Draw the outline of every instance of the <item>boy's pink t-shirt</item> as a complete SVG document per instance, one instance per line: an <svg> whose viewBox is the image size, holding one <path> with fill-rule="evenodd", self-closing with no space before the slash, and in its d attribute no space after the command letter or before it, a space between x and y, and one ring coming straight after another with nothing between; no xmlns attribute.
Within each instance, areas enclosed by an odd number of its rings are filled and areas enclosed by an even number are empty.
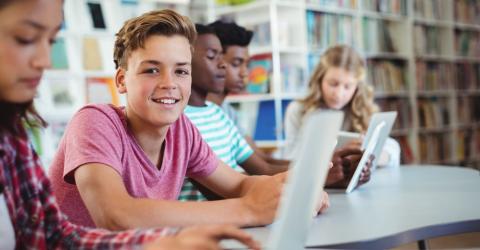
<svg viewBox="0 0 480 250"><path fill-rule="evenodd" d="M160 170L149 160L129 129L126 122L123 108L97 104L85 106L71 120L60 143L59 147L49 171L49 175L55 195L62 211L76 224L93 227L95 226L83 202L75 185L74 172L79 166L88 163L99 163L107 165L116 171L120 175L129 194L134 197L168 200L176 200L180 192L185 177L204 177L210 175L217 167L219 160L207 144L203 141L199 132L186 116L182 114L169 128L165 138L163 159Z"/></svg>

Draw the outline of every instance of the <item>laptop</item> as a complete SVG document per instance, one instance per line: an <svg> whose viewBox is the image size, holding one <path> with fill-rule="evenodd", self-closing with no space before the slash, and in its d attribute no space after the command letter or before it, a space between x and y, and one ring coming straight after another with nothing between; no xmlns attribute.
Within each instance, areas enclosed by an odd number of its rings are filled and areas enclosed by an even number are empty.
<svg viewBox="0 0 480 250"><path fill-rule="evenodd" d="M347 193L351 193L356 187L360 178L360 175L363 168L368 161L370 155L374 155L374 159L370 168L373 169L376 167L378 159L383 149L385 143L390 133L397 115L397 111L392 111L390 112L382 112L374 113L371 119L361 147L364 152L354 173L345 191Z"/></svg>
<svg viewBox="0 0 480 250"><path fill-rule="evenodd" d="M307 234L314 217L313 213L319 197L324 185L329 168L329 164L335 147L335 142L343 120L343 113L338 111L323 111L319 112L315 112L306 117L303 124L299 143L300 149L292 161L290 167L291 171L288 176L286 186L278 208L275 222L269 226L245 229L261 242L262 248L280 250L303 249L305 245ZM242 248L241 244L232 240L222 241L222 247L229 248Z"/></svg>

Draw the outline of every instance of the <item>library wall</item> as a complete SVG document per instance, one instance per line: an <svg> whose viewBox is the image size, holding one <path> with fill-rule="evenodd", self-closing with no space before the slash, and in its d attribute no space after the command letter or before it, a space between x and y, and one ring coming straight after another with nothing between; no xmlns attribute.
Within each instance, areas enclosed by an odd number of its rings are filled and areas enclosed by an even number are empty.
<svg viewBox="0 0 480 250"><path fill-rule="evenodd" d="M399 113L392 135L402 146L402 163L461 165L480 168L478 132L480 125L480 1L464 0L340 0L268 1L256 0L239 5L231 4L215 5L215 18L232 19L256 32L250 48L254 57L251 67L254 77L260 64L263 69L264 77L260 88L254 82L246 95L229 97L237 106L268 101L274 102L272 113L282 116L284 112L284 103L304 96L309 75L326 48L335 44L346 44L354 47L365 57L368 67L368 81L375 89L376 102L384 111L395 110ZM267 141L279 147L283 146L282 127L283 117L276 117L275 129L279 131L278 136ZM301 42L289 47L292 43L284 40L280 30L286 30ZM257 22L245 16L245 11L250 16L270 17ZM295 29L285 24L285 20L299 22ZM288 46L274 46L278 39ZM287 16L285 11L294 13L298 18ZM275 71L279 71L280 79L274 79ZM257 123L261 123L261 117L257 117ZM280 59L277 64L274 58Z"/></svg>
<svg viewBox="0 0 480 250"><path fill-rule="evenodd" d="M114 68L112 57L114 36L125 20L152 9L173 8L199 22L207 23L217 19L234 20L255 32L250 48L251 55L249 83L245 94L228 97L228 101L236 105L248 131L261 146L282 148L283 144L283 116L288 102L305 96L308 79L320 56L330 46L338 43L352 45L364 56L368 67L368 81L375 89L376 102L384 111L395 110L399 113L392 134L402 146L402 163L457 164L480 168L480 1L464 0L290 0L258 0L228 1L206 0L174 1L110 0L65 0L65 22L52 51L53 68L47 71L36 102L40 112L50 124L46 131L31 131L37 148L48 165L68 121L77 109L88 103L102 103L125 104L123 97L118 95L113 82Z"/></svg>

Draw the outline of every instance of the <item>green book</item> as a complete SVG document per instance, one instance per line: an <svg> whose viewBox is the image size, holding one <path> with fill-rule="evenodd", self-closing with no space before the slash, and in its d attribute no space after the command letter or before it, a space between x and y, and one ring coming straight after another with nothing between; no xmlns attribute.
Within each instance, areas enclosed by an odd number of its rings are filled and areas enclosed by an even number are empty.
<svg viewBox="0 0 480 250"><path fill-rule="evenodd" d="M68 59L66 52L65 39L63 38L58 38L54 44L52 46L51 54L52 64L52 68L55 69L67 69L69 68Z"/></svg>

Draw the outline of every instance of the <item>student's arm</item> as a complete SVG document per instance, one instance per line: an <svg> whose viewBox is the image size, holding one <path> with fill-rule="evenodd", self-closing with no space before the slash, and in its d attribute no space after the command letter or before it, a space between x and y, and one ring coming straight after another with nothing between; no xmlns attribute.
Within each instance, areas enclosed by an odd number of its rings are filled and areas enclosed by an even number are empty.
<svg viewBox="0 0 480 250"><path fill-rule="evenodd" d="M254 141L250 136L246 135L244 137L247 142L249 145L254 151L257 154L265 161L270 164L275 165L288 165L290 164L290 160L276 159L272 157L268 154L263 152L262 150L258 148Z"/></svg>
<svg viewBox="0 0 480 250"><path fill-rule="evenodd" d="M266 161L258 154L256 150L255 150L253 154L243 162L239 164L248 174L255 175L273 175L279 173L286 172L284 171L288 170L289 163L286 162L281 164L273 164Z"/></svg>
<svg viewBox="0 0 480 250"><path fill-rule="evenodd" d="M76 184L80 194L93 220L97 226L113 230L132 228L140 228L164 226L182 226L198 224L233 224L239 226L251 226L268 224L273 221L285 174L272 177L261 176L255 177L249 177L236 172L222 162L210 176L196 179L200 183L213 190L220 195L234 198L220 201L196 202L186 202L146 199L147 198L135 198L129 195L123 183L121 176L112 168L106 165L93 163L80 166L74 173Z"/></svg>
<svg viewBox="0 0 480 250"><path fill-rule="evenodd" d="M399 143L394 139L390 137L389 136L386 140L385 144L377 162L378 167L399 167L400 165L400 155L401 149Z"/></svg>

